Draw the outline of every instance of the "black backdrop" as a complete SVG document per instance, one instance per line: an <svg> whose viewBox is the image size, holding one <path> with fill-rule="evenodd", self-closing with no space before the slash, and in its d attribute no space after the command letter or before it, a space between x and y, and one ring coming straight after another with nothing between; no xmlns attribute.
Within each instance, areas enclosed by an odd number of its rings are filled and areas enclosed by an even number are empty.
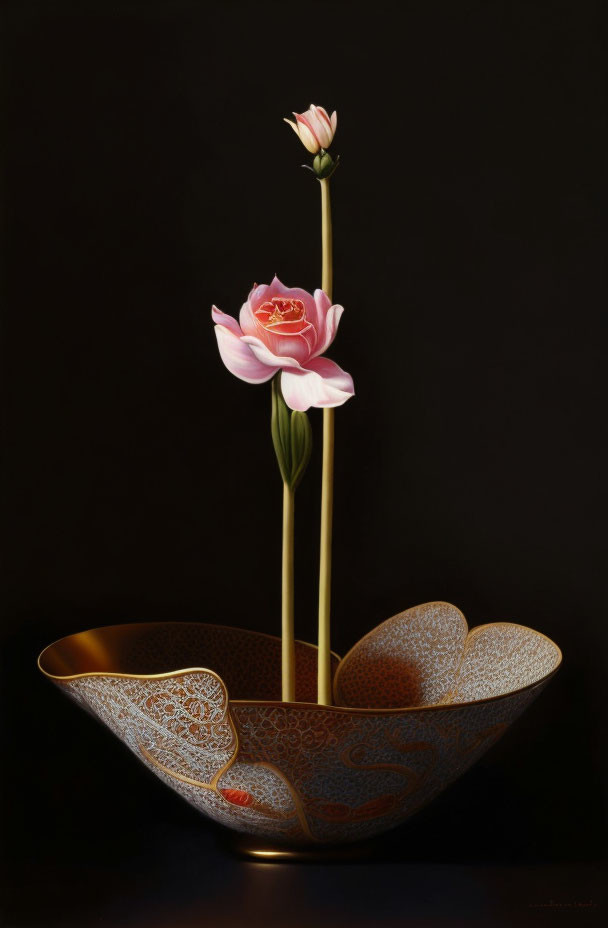
<svg viewBox="0 0 608 928"><path fill-rule="evenodd" d="M588 923L602 917L606 637L604 535L605 427L601 175L606 150L601 2L342 3L24 2L4 4L4 201L6 462L4 664L5 775L7 926L357 925L536 923L548 915ZM253 282L273 277L310 289L320 284L318 184L300 165L308 156L280 118L312 101L340 111L335 147L343 161L334 179L335 299L347 308L331 356L353 374L358 395L337 413L333 647L342 653L379 621L416 602L442 598L458 604L473 624L501 618L531 625L557 640L565 654L564 668L539 701L487 757L427 810L388 838L368 864L300 868L239 863L214 846L215 832L37 674L35 656L52 639L91 626L148 619L206 620L278 631L281 487L269 438L269 389L236 381L220 364L209 313L211 302L235 314ZM297 500L297 634L315 640L321 414L313 410L316 451Z"/></svg>

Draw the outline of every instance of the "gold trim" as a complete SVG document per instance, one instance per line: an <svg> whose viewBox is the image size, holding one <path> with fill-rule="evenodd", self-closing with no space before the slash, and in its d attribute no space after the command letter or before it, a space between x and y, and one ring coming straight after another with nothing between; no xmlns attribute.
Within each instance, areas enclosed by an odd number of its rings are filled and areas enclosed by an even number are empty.
<svg viewBox="0 0 608 928"><path fill-rule="evenodd" d="M489 627L500 626L504 626L520 628L546 640L555 647L559 655L561 661L563 655L558 645L548 636L541 632L519 623L500 620L501 621L490 622L475 626L468 631L467 639L480 631Z"/></svg>
<svg viewBox="0 0 608 928"><path fill-rule="evenodd" d="M137 747L148 762L168 776L192 786L212 791L229 807L234 808L234 804L229 802L222 794L218 785L220 779L233 765L237 759L240 745L238 737L238 733L228 712L230 722L236 741L235 752L224 767L217 772L209 783L197 780L171 770L155 758L141 743L137 742ZM296 817L304 834L313 841L318 840L312 833L308 824L302 801L297 791L282 771L274 765L268 762L259 761L257 762L249 762L251 766L262 767L268 769L280 778L287 788L294 803ZM293 818L291 814L286 820Z"/></svg>
<svg viewBox="0 0 608 928"><path fill-rule="evenodd" d="M360 638L349 650L342 659L335 673L333 683L334 697L338 696L339 680L340 674L346 662L353 652L361 646L369 637L373 635L385 626L407 613L429 606L447 606L455 610L459 614L466 632L465 643L469 633L469 627L466 618L459 608L445 601L430 601L409 608L388 618L372 629Z"/></svg>
<svg viewBox="0 0 608 928"><path fill-rule="evenodd" d="M299 822L303 832L313 841L319 841L311 832L305 812L303 803L297 790L282 771L277 767L269 762L258 761L251 764L254 766L259 766L270 770L282 779L290 793L294 804Z"/></svg>
<svg viewBox="0 0 608 928"><path fill-rule="evenodd" d="M83 678L96 677L144 680L167 679L191 673L200 673L211 674L221 681L223 686L226 687L224 681L216 672L204 667L192 667L154 674L133 674L110 671L90 671L77 674L61 676L52 674L46 671L38 664L39 668L46 677L52 680L60 683L64 683Z"/></svg>
<svg viewBox="0 0 608 928"><path fill-rule="evenodd" d="M155 758L138 740L136 743L139 751L148 762L168 776L192 786L209 790L213 792L217 792L216 787L211 783L207 783L193 779L184 775L171 770Z"/></svg>
<svg viewBox="0 0 608 928"><path fill-rule="evenodd" d="M218 771L214 775L209 783L199 781L173 771L159 761L140 743L136 741L139 750L149 762L167 775L177 779L187 784L213 791L227 806L232 806L220 792L217 785L221 776L231 768L237 759L240 748L240 741L238 731L231 713L229 696L227 688L224 682L216 672L211 670L204 670L204 672L214 678L220 683L225 699L225 716L228 721L234 740L234 749L227 763ZM179 676L192 671L185 671L181 674L155 675L156 679L171 676ZM193 672L200 672L196 668Z"/></svg>
<svg viewBox="0 0 608 928"><path fill-rule="evenodd" d="M393 715L414 712L423 712L440 709L445 710L457 710L469 706L480 705L508 698L529 691L546 683L555 675L561 666L563 659L561 649L552 639L542 633L523 625L507 622L497 622L480 625L469 630L467 637L478 630L493 625L507 625L521 628L547 640L557 651L558 661L554 669L537 681L506 693L471 701L456 703L436 703L419 706L413 706L386 708L367 708L331 705L327 706L315 703L293 701L229 699L229 704L235 706L297 708L311 710L337 712L358 715ZM109 629L143 628L151 626L168 625L195 625L204 624L211 627L243 632L276 640L280 640L275 636L247 629L242 629L210 623L182 622L151 622L149 623L128 623L124 625L103 626L68 635L54 641L43 650L38 657L37 664L42 673L51 680L61 683L86 677L107 677L146 680L165 679L195 672L211 673L218 678L226 689L224 682L215 671L202 667L194 667L155 674L129 674L107 671L93 671L62 676L50 673L43 668L41 661L47 651L59 643L77 635ZM334 677L334 683L345 658L341 659L332 652L340 661ZM298 643L316 649L314 645L298 640ZM420 605L450 604L439 601ZM345 657L353 650L352 647Z"/></svg>
<svg viewBox="0 0 608 928"><path fill-rule="evenodd" d="M199 781L173 771L160 762L140 743L136 742L139 750L149 763L171 778L178 780L192 786L208 790L212 792L224 803L229 807L234 809L234 804L229 802L223 795L217 786L219 778L233 765L237 758L238 752L238 741L235 752L228 762L212 779L210 783Z"/></svg>
<svg viewBox="0 0 608 928"><path fill-rule="evenodd" d="M306 703L302 702L284 703L266 700L230 700L231 704L236 706L240 705L254 707L278 707L339 712L357 715L376 715L381 716L433 710L456 710L509 698L545 684L556 674L561 665L561 659L559 664L551 671L539 680L518 689L506 693L467 702L444 704L440 703L417 706L390 708L365 708L331 705L327 706L316 703Z"/></svg>
<svg viewBox="0 0 608 928"><path fill-rule="evenodd" d="M442 701L454 695L452 690L438 703L427 704L422 706L368 709L338 706L324 707L343 710L347 709L354 711L383 714L441 708L442 709L476 705L512 696L524 692L549 680L555 674L562 664L563 656L560 648L553 640L543 633L522 624L504 621L491 622L469 628L466 618L459 608L446 601L429 601L409 608L386 619L356 642L353 646L344 656L336 669L333 684L335 697L338 691L340 674L348 658L359 645L382 627L405 613L427 606L449 606L457 611L467 632L463 644L462 653L460 657L454 679L457 680L464 660L467 642L480 631L489 627L504 626L520 628L548 641L556 650L558 660L553 670L538 680L517 689L499 695L476 700L456 703L449 703ZM248 702L244 700L232 700L234 704ZM260 701L253 701L258 705Z"/></svg>
<svg viewBox="0 0 608 928"><path fill-rule="evenodd" d="M340 760L347 767L354 770L369 771L381 771L398 775L407 779L406 789L392 795L402 801L415 791L427 777L431 765L429 764L422 774L404 764L390 763L357 763L352 757L352 751L367 746L364 744L358 744L344 750L340 756ZM427 750L433 747L429 744L424 743L422 750Z"/></svg>
<svg viewBox="0 0 608 928"><path fill-rule="evenodd" d="M42 650L38 656L37 661L38 668L47 678L57 681L69 681L83 677L104 676L144 680L166 678L195 670L202 670L209 672L206 668L195 667L170 671L154 674L135 674L106 671L91 671L66 675L53 674L44 669L41 662L45 654L57 645L69 639L84 635L113 630L142 629L161 626L200 626L243 633L258 637L272 640L281 643L280 637L251 629L246 629L214 623L204 623L184 621L171 622L167 621L124 623L96 627L67 635L53 641ZM295 639L295 644L299 644L318 652L318 646L300 639ZM343 659L332 650L331 655L339 662Z"/></svg>

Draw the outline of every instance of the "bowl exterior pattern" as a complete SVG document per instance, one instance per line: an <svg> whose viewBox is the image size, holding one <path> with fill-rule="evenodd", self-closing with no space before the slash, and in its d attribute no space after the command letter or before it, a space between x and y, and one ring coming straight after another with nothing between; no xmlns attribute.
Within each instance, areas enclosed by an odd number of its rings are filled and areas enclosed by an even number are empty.
<svg viewBox="0 0 608 928"><path fill-rule="evenodd" d="M282 773L298 803L300 833L295 831L289 836L302 841L332 843L365 839L400 824L428 802L476 761L504 732L543 687L504 699L466 707L384 713L340 711L332 708L234 705L233 711L240 737L240 756L255 763L261 760Z"/></svg>
<svg viewBox="0 0 608 928"><path fill-rule="evenodd" d="M381 712L358 711L303 705L229 703L226 687L214 673L194 671L162 679L143 680L105 676L82 677L59 685L109 727L161 779L201 811L231 828L274 840L300 844L344 842L370 837L404 821L473 764L501 735L542 689L543 683L522 692L473 705Z"/></svg>
<svg viewBox="0 0 608 928"><path fill-rule="evenodd" d="M110 627L70 636L46 648L38 661L42 670L61 689L111 729L145 765L194 806L219 823L251 835L292 846L350 842L370 837L402 823L472 765L503 733L544 687L562 658L558 648L544 636L522 626L502 622L469 630L461 613L448 603L429 603L391 618L363 638L341 662L333 656L336 705L324 707L313 702L316 679L316 648L299 642L296 649L297 703L280 703L280 640L238 629L192 623L161 623Z"/></svg>

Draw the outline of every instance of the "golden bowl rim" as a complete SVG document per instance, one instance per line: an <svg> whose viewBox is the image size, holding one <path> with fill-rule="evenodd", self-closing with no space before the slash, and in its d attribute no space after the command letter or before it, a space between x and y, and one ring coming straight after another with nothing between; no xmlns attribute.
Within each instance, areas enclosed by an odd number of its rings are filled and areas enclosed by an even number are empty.
<svg viewBox="0 0 608 928"><path fill-rule="evenodd" d="M355 715L375 715L380 716L442 710L457 710L510 698L534 689L548 682L559 670L563 661L562 651L554 641L543 633L524 625L504 621L484 623L469 629L468 635L487 627L504 625L519 627L545 639L557 650L558 660L554 668L538 680L509 692L459 703L436 703L417 706L369 708L320 704L316 702L300 702L296 701L232 699L223 678L214 669L198 666L188 667L155 674L135 674L107 671L91 671L67 675L52 674L42 667L41 660L48 650L63 641L77 635L109 629L135 627L142 628L161 625L204 625L208 627L228 629L265 637L280 642L280 637L265 632L214 623L207 623L192 621L159 621L124 623L96 627L60 637L45 647L37 657L37 667L49 679L59 683L69 682L77 679L93 677L146 680L168 679L192 673L203 673L212 675L220 681L227 692L229 705L253 707L275 707L338 712ZM318 651L318 645L296 638L299 643ZM340 662L344 659L331 650L332 655ZM436 604L444 601L433 601L422 605ZM335 680L340 664L333 675Z"/></svg>

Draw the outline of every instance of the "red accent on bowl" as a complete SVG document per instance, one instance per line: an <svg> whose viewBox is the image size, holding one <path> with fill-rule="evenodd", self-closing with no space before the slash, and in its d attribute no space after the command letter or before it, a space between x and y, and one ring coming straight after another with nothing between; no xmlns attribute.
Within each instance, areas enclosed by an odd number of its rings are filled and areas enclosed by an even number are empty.
<svg viewBox="0 0 608 928"><path fill-rule="evenodd" d="M219 790L225 799L229 802L235 805L247 807L252 805L254 801L254 797L246 791L234 788L225 788Z"/></svg>

